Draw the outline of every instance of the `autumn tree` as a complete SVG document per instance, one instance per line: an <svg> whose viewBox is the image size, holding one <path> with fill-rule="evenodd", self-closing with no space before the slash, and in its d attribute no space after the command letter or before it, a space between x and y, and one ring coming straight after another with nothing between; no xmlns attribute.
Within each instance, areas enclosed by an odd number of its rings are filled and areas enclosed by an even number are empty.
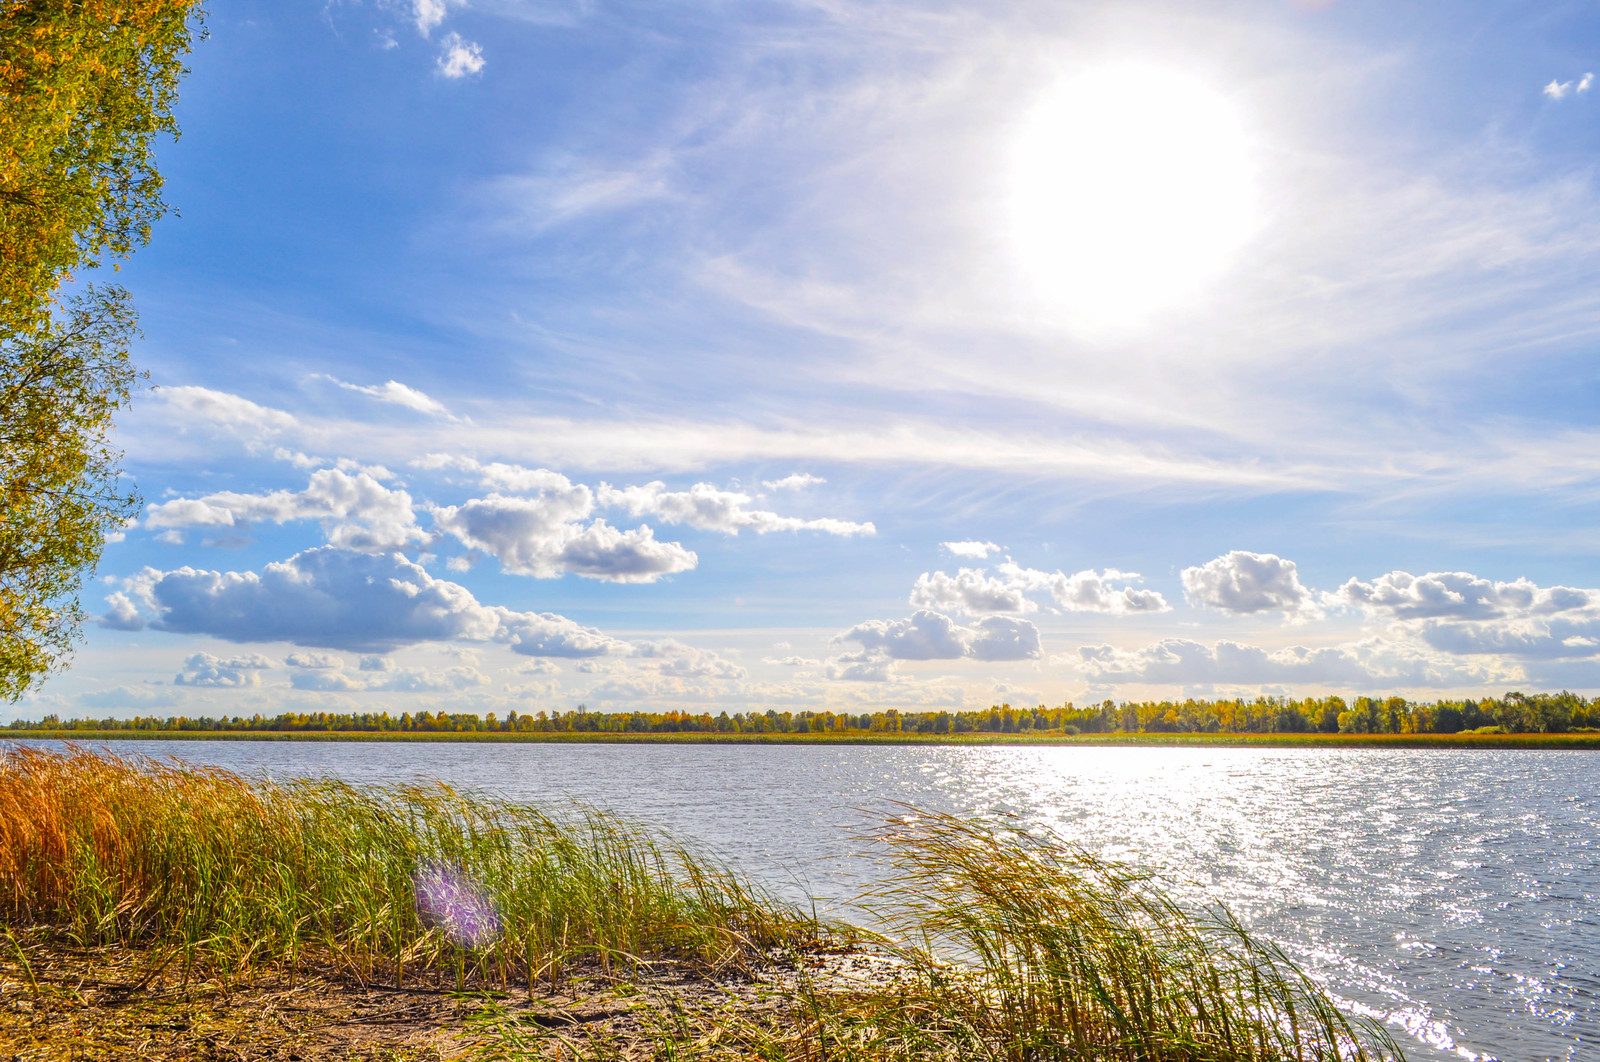
<svg viewBox="0 0 1600 1062"><path fill-rule="evenodd" d="M9 332L34 331L47 327L54 292L74 271L99 264L105 256L124 257L149 240L151 224L166 211L153 151L158 136L177 136L172 110L198 12L198 0L0 0L0 327Z"/></svg>
<svg viewBox="0 0 1600 1062"><path fill-rule="evenodd" d="M199 0L0 0L0 697L14 699L66 658L82 619L76 595L84 574L96 566L104 544L138 502L120 480L120 454L108 442L113 415L126 405L138 375L128 357L137 322L127 293L118 287L87 285L63 307L59 289L79 272L128 255L148 241L152 223L166 211L153 152L158 138L177 135L172 109L199 14Z"/></svg>
<svg viewBox="0 0 1600 1062"><path fill-rule="evenodd" d="M120 485L120 455L107 438L114 414L127 403L137 378L127 350L137 325L126 291L114 287L88 288L74 300L64 318L44 333L15 333L0 340L0 696L14 699L65 658L82 617L77 598L82 573L95 565L107 536L115 533L137 505L137 497Z"/></svg>

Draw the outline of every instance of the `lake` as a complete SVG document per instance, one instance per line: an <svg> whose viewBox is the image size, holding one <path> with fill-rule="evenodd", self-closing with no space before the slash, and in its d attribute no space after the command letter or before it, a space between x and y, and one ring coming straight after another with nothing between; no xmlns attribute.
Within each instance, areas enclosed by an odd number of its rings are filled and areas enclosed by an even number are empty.
<svg viewBox="0 0 1600 1062"><path fill-rule="evenodd" d="M1251 928L1276 940L1347 1008L1387 1020L1415 1059L1582 1060L1600 1058L1600 759L1594 752L1327 749L1101 748L333 743L116 742L115 751L184 758L281 779L326 775L360 783L436 779L546 806L575 798L699 841L790 900L813 895L827 911L849 914L849 900L885 871L867 853L860 832L904 804L967 815L1010 815L1056 831L1100 855L1123 859L1159 872L1184 902L1225 901Z"/></svg>

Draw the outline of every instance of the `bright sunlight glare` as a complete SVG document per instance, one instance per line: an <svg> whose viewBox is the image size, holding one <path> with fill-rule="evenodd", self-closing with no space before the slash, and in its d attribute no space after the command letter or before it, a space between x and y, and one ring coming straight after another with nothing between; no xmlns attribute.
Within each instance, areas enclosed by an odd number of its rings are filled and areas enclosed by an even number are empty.
<svg viewBox="0 0 1600 1062"><path fill-rule="evenodd" d="M1136 328L1161 311L1192 301L1213 282L1260 225L1251 146L1237 109L1225 96L1194 78L1153 66L1119 65L1090 69L1049 89L1024 116L1017 131L1010 180L1011 233L1024 288L1031 291L1044 315L1087 330Z"/></svg>

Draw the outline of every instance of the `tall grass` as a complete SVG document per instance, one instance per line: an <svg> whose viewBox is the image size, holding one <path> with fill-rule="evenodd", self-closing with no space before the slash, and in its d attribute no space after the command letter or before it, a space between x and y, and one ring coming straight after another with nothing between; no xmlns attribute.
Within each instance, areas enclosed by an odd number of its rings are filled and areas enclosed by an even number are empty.
<svg viewBox="0 0 1600 1062"><path fill-rule="evenodd" d="M994 1059L1012 1062L1040 1059L1124 1059L1142 1062L1299 1062L1404 1058L1399 1046L1375 1023L1352 1024L1277 946L1256 939L1222 908L1199 913L1182 910L1146 876L1048 836L917 813L899 819L881 836L899 873L872 900L907 974L885 990L863 992L843 1006L819 1008L818 1036L870 1047L862 1057Z"/></svg>
<svg viewBox="0 0 1600 1062"><path fill-rule="evenodd" d="M13 926L48 926L84 944L153 944L204 957L225 976L237 976L262 963L335 963L362 978L451 973L460 981L507 984L557 978L574 961L610 967L665 956L716 970L814 935L816 923L777 905L738 878L685 848L601 813L583 810L559 819L531 808L468 797L444 785L358 788L332 781L275 783L245 779L223 770L111 756L71 747L65 753L13 748L0 755L0 919ZM467 897L480 896L497 930L480 941L463 940L448 918L429 917L416 892L429 877L451 879Z"/></svg>

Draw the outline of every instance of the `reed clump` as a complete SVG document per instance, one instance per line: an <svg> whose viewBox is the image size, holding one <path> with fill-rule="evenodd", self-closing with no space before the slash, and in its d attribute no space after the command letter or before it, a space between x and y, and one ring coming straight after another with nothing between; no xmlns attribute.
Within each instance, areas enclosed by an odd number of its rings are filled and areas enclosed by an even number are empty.
<svg viewBox="0 0 1600 1062"><path fill-rule="evenodd" d="M445 785L356 787L333 781L273 783L210 768L113 756L75 747L59 752L12 747L0 756L0 919L15 928L45 927L79 944L174 948L209 963L223 979L247 975L263 964L331 964L364 979L453 976L460 985L554 982L575 963L610 970L664 957L714 972L747 965L775 948L799 946L817 937L816 921L777 904L741 879L690 850L600 812L579 809L564 817L460 793Z"/></svg>
<svg viewBox="0 0 1600 1062"><path fill-rule="evenodd" d="M884 944L905 966L887 987L832 999L814 996L814 1032L822 1057L1029 1060L1101 1059L1146 1062L1374 1062L1405 1057L1396 1042L1375 1022L1351 1022L1277 946L1254 938L1224 908L1195 912L1180 908L1147 875L1096 857L1056 837L915 812L894 820L880 837L899 873L870 899L883 921Z"/></svg>

